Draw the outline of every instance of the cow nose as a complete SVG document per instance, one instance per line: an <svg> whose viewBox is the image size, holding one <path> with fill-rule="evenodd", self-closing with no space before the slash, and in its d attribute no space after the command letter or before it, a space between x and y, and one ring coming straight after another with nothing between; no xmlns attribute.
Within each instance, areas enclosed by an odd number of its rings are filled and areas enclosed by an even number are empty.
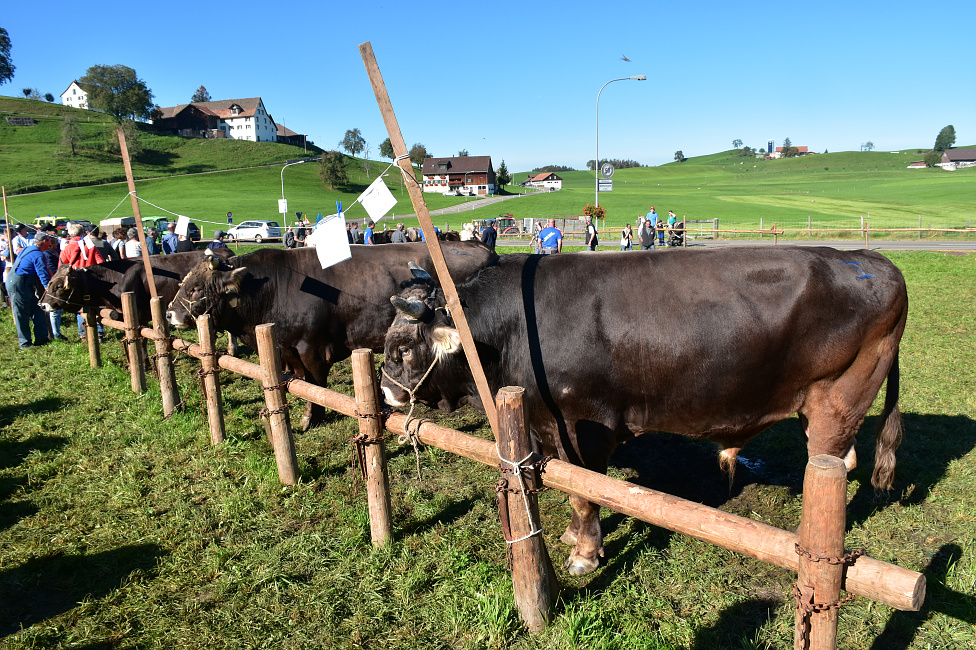
<svg viewBox="0 0 976 650"><path fill-rule="evenodd" d="M166 319L171 325L178 326L179 324L174 311L170 310L166 312Z"/></svg>
<svg viewBox="0 0 976 650"><path fill-rule="evenodd" d="M54 311L49 303L40 303L40 306L42 310L48 313Z"/></svg>

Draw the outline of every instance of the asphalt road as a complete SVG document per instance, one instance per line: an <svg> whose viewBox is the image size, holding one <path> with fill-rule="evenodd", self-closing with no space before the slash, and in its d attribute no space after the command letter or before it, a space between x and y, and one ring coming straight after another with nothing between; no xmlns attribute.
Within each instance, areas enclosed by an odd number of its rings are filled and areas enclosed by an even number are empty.
<svg viewBox="0 0 976 650"><path fill-rule="evenodd" d="M967 241L925 240L869 240L869 249L880 251L888 250L917 251L976 252L976 238ZM863 240L779 240L778 245L805 246L826 246L841 250L858 250L866 248ZM706 239L689 241L687 248L708 248L754 246L759 245L774 245L772 236L763 239L751 240L710 240ZM499 240L499 246L527 246L527 241L506 240ZM564 245L581 246L585 244L582 239L575 240L571 238L564 240ZM600 245L597 250L620 250L614 238L614 245Z"/></svg>

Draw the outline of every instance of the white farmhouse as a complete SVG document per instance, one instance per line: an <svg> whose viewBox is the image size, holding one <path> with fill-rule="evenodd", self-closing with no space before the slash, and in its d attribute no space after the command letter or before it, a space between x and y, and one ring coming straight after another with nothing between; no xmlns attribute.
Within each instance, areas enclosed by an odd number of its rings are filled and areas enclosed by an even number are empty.
<svg viewBox="0 0 976 650"><path fill-rule="evenodd" d="M160 117L153 121L158 129L187 137L197 137L226 138L259 142L276 142L277 127L272 117L267 111L260 97L200 102L160 108Z"/></svg>
<svg viewBox="0 0 976 650"><path fill-rule="evenodd" d="M561 190L562 179L557 174L550 172L544 172L528 178L524 185L528 187L535 187L540 188L546 191L556 191Z"/></svg>
<svg viewBox="0 0 976 650"><path fill-rule="evenodd" d="M473 196L494 194L496 189L496 175L492 167L490 156L465 156L461 157L426 158L422 165L423 191L454 195L468 195Z"/></svg>
<svg viewBox="0 0 976 650"><path fill-rule="evenodd" d="M76 81L72 81L68 87L61 95L63 105L81 109L88 109L88 96L86 91L84 91Z"/></svg>

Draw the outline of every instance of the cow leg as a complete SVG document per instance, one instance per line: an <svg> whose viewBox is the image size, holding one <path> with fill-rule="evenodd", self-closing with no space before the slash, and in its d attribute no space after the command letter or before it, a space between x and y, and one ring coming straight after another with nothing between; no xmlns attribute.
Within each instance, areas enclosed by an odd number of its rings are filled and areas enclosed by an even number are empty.
<svg viewBox="0 0 976 650"><path fill-rule="evenodd" d="M561 539L565 542L571 533L575 541L575 545L565 564L566 568L571 575L583 575L599 568L599 558L604 556L604 549L602 543L602 533L599 517L599 506L579 497L571 496L570 501L573 511L573 523ZM570 532L575 524L575 529Z"/></svg>
<svg viewBox="0 0 976 650"><path fill-rule="evenodd" d="M227 353L229 356L236 357L238 356L238 341L236 337L232 334L228 333Z"/></svg>
<svg viewBox="0 0 976 650"><path fill-rule="evenodd" d="M320 386L326 386L332 362L317 357L316 351L308 350L306 354L302 354L301 364L304 368L304 380ZM307 431L325 421L326 411L325 407L311 402L306 402L306 409L301 422L302 431ZM324 356L332 356L326 352Z"/></svg>

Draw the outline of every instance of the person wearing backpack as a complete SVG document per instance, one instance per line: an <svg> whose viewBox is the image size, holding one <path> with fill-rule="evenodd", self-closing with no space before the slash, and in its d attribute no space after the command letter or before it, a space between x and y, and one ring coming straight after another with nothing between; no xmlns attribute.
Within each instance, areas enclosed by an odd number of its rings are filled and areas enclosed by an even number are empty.
<svg viewBox="0 0 976 650"><path fill-rule="evenodd" d="M597 245L599 245L597 230L596 226L592 222L592 218L589 216L586 217L586 246L589 251L595 251Z"/></svg>

